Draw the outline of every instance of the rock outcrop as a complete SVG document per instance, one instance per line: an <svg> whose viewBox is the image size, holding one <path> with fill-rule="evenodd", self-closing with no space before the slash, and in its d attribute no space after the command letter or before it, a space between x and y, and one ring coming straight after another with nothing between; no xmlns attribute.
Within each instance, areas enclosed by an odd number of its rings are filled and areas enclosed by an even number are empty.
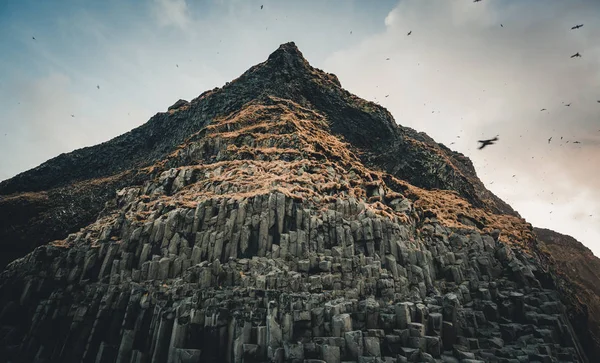
<svg viewBox="0 0 600 363"><path fill-rule="evenodd" d="M572 307L568 312L570 318L576 331L580 332L579 337L582 344L586 349L591 357L600 357L600 259L593 254L591 250L573 238L548 229L533 228L540 241L541 247L551 259L551 266L554 272L563 300L568 305Z"/></svg>
<svg viewBox="0 0 600 363"><path fill-rule="evenodd" d="M397 126L387 110L345 92L335 76L311 67L292 42L287 44L236 80L189 102L181 100L136 130L107 143L73 153L0 184L0 193L12 193L1 204L24 196L86 183L120 173L115 193L98 198L104 202L98 214L63 228L73 233L41 246L9 264L0 277L0 356L11 362L245 362L589 362L591 347L583 344L569 311L577 302L566 298L545 252L540 248L533 227L480 183L469 159L410 129ZM104 152L116 161L88 171L97 162L94 155ZM131 158L117 158L115 151L129 149Z"/></svg>

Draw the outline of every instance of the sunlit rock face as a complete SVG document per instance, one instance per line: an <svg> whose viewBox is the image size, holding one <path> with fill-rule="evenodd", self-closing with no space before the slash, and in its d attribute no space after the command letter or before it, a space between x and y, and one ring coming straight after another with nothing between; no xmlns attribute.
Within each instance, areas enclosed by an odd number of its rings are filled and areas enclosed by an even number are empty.
<svg viewBox="0 0 600 363"><path fill-rule="evenodd" d="M11 362L335 362L588 362L596 346L585 339L585 306L571 298L569 280L556 272L551 256L538 242L532 227L505 203L484 188L467 157L436 143L426 135L397 125L386 109L345 92L336 76L311 67L293 43L287 43L225 87L206 92L191 102L180 100L139 128L106 143L64 155L0 184L0 211L38 206L37 214L13 217L20 230L1 242L9 246L30 235L30 243L18 251L28 254L10 263L0 277L0 356ZM60 217L63 224L52 229L55 241L38 231L40 226L55 226ZM63 218L57 211L69 208L67 213L88 212L78 219Z"/></svg>

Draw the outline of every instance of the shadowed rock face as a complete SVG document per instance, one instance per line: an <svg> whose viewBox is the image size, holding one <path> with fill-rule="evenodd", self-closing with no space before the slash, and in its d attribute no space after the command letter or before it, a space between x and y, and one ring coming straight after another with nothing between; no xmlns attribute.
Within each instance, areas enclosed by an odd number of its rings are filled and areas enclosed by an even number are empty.
<svg viewBox="0 0 600 363"><path fill-rule="evenodd" d="M481 185L469 160L413 130L397 126L387 110L343 91L336 77L311 67L294 44L289 42L225 87L204 93L192 102L180 101L139 128L106 143L61 156L1 184L0 211L22 210L11 221L22 229L13 237L32 232L36 245L48 242L47 235L33 233L35 223L52 224L60 216L54 212L68 203L78 209L92 190L104 187L90 203L90 213L55 230L65 235L9 264L0 277L0 356L14 362L327 362L558 361L587 362L590 346L581 344L567 311L578 302L564 298L546 254L539 249L532 226ZM65 201L57 191L68 191L72 197Z"/></svg>
<svg viewBox="0 0 600 363"><path fill-rule="evenodd" d="M548 251L556 268L555 274L563 291L563 300L581 308L569 310L570 317L577 331L586 332L579 336L583 345L592 352L589 356L600 357L600 307L600 260L585 246L573 238L547 229L535 228L535 233Z"/></svg>

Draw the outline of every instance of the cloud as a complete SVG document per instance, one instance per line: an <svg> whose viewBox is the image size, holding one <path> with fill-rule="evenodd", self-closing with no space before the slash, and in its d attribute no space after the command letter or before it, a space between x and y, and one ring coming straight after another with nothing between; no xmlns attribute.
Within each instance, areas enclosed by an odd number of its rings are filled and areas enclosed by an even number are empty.
<svg viewBox="0 0 600 363"><path fill-rule="evenodd" d="M185 29L190 23L188 4L187 4L186 0L154 0L153 12L160 26L173 26L178 27L181 29Z"/></svg>
<svg viewBox="0 0 600 363"><path fill-rule="evenodd" d="M384 19L385 31L367 39L357 46L333 53L325 62L324 68L337 74L344 87L362 97L379 102L391 112L398 123L427 133L439 142L465 154L473 160L479 176L489 189L513 206L532 224L571 234L585 243L600 256L600 216L595 211L600 210L600 170L595 166L600 164L600 109L598 88L600 73L600 26L595 20L600 14L598 2L576 1L577 5L551 1L542 3L533 1L480 2L449 0L402 0ZM476 140L497 135L501 138L497 145L478 151ZM571 31L571 25L585 23L583 28ZM583 58L569 58L579 51Z"/></svg>

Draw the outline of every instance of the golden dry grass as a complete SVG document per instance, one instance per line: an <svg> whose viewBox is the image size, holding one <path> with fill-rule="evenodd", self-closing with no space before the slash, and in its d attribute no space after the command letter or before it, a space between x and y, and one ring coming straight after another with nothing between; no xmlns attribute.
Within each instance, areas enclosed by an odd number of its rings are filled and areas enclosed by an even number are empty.
<svg viewBox="0 0 600 363"><path fill-rule="evenodd" d="M462 223L459 216L464 216L483 226L481 232L486 233L494 229L501 229L500 239L509 244L528 247L532 240L531 228L524 220L511 216L494 214L472 206L455 192L443 190L427 190L415 187L388 174L365 167L357 156L359 151L330 132L327 120L321 115L287 100L271 97L269 105L251 103L228 116L215 119L211 124L191 136L164 160L142 170L157 178L167 165L175 165L185 150L199 143L209 141L214 153L219 152L221 161L207 163L199 159L196 164L179 166L180 174L191 168L197 179L193 183L180 188L171 195L146 196L137 199L146 205L145 212L132 212L129 217L139 221L146 219L159 203L170 206L195 208L199 201L214 198L225 198L237 200L275 192L280 192L297 201L307 203L317 208L325 208L338 199L354 198L367 204L367 209L378 215L405 223L410 223L410 217L401 212L396 212L390 204L391 200L407 198L411 200L415 209L432 212L442 224L452 228L478 229ZM98 221L91 230L97 236L106 221ZM431 148L427 144L413 140L417 147ZM374 189L382 191L381 195L370 195ZM440 155L454 168L445 155Z"/></svg>

